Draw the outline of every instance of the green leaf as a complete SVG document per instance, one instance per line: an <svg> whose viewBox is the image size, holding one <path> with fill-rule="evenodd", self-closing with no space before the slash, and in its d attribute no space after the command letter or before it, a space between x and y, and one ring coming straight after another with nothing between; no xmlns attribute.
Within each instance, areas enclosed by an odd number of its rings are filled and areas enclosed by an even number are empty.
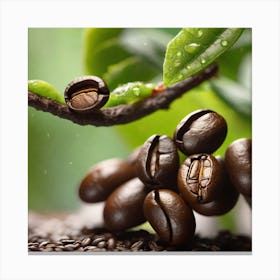
<svg viewBox="0 0 280 280"><path fill-rule="evenodd" d="M139 78L142 81L150 81L156 75L157 71L153 68L146 62L137 57L131 56L126 59L121 61L117 64L111 65L108 70L103 76L104 79L109 86L110 89L114 89L121 84L129 82L133 82Z"/></svg>
<svg viewBox="0 0 280 280"><path fill-rule="evenodd" d="M28 91L32 92L33 93L56 101L63 104L65 103L64 97L62 95L57 89L50 84L44 81L40 80L29 80L28 83Z"/></svg>
<svg viewBox="0 0 280 280"><path fill-rule="evenodd" d="M129 104L137 102L151 96L153 90L156 86L156 84L150 83L144 83L139 81L137 82L132 82L124 84L118 87L112 92L111 91L110 97L107 103L106 102L106 107L111 107L116 106L122 104Z"/></svg>
<svg viewBox="0 0 280 280"><path fill-rule="evenodd" d="M243 61L247 55L251 55L252 51L252 38L251 29L249 28L244 30L237 42L226 52L223 55L219 57L217 61L219 66L219 71L220 75L225 76L229 78L237 81L239 78L239 74L240 68L239 70L240 65Z"/></svg>
<svg viewBox="0 0 280 280"><path fill-rule="evenodd" d="M121 84L137 81L149 82L157 77L159 73L161 74L166 46L172 37L171 33L172 29L165 31L158 29L137 28L119 29L115 28L103 29L88 29L85 34L85 52L84 60L87 74L100 76L105 80L111 90Z"/></svg>
<svg viewBox="0 0 280 280"><path fill-rule="evenodd" d="M249 89L251 89L252 73L252 58L251 53L250 53L246 55L241 62L240 65L238 73L238 81L245 87Z"/></svg>
<svg viewBox="0 0 280 280"><path fill-rule="evenodd" d="M168 43L172 38L172 36L166 32L158 29L146 29L142 28L140 29L127 29L121 34L120 39L122 46L130 53L138 56L149 62L160 71L162 71L162 64L163 64L166 47Z"/></svg>
<svg viewBox="0 0 280 280"><path fill-rule="evenodd" d="M210 81L211 86L218 96L231 106L238 112L247 116L251 116L251 92L250 88L244 86L237 82L227 78L223 77L216 79Z"/></svg>
<svg viewBox="0 0 280 280"><path fill-rule="evenodd" d="M107 72L107 68L111 65L117 63L122 60L128 57L129 53L120 45L119 41L119 37L123 30L118 28L92 28L86 30L85 35L85 49L84 60L86 72L88 75L92 75L103 76Z"/></svg>
<svg viewBox="0 0 280 280"><path fill-rule="evenodd" d="M167 48L163 68L163 81L165 85L171 85L192 75L200 71L217 59L220 55L230 48L234 44L241 34L243 30L242 28L184 28L179 33L168 45Z"/></svg>

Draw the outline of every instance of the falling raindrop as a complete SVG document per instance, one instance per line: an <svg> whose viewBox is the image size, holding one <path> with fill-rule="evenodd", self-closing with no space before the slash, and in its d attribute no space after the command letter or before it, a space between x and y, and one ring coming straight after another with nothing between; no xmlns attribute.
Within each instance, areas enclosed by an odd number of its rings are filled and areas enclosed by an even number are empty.
<svg viewBox="0 0 280 280"><path fill-rule="evenodd" d="M47 170L46 169L43 171L45 176L46 174L47 176Z"/></svg>
<svg viewBox="0 0 280 280"><path fill-rule="evenodd" d="M49 139L50 137L50 133L48 133L46 134Z"/></svg>
<svg viewBox="0 0 280 280"><path fill-rule="evenodd" d="M69 165L72 165L74 163L71 161L70 160Z"/></svg>

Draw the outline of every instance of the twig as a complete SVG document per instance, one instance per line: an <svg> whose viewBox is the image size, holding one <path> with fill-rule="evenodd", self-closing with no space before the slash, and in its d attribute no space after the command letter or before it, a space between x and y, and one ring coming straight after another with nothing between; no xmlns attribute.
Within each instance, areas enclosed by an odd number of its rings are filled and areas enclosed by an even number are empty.
<svg viewBox="0 0 280 280"><path fill-rule="evenodd" d="M31 92L28 92L28 104L36 109L51 113L61 118L68 119L75 123L82 125L109 126L128 123L141 118L158 110L159 109L167 109L172 101L173 101L191 89L195 87L204 81L216 75L218 67L214 64L208 67L201 72L197 74L166 88L163 92L139 102L129 105L119 105L115 107L105 108L97 112L88 114L80 114L70 111L66 105L58 103L50 99L45 98Z"/></svg>

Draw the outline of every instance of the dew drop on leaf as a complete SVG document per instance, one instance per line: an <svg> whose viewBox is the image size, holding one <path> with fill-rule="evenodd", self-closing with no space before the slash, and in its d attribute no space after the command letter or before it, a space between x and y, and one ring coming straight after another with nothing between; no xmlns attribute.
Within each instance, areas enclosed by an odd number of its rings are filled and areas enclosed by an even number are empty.
<svg viewBox="0 0 280 280"><path fill-rule="evenodd" d="M134 87L136 88L133 88L133 92L135 96L139 96L140 94L140 89L138 87Z"/></svg>
<svg viewBox="0 0 280 280"><path fill-rule="evenodd" d="M206 62L206 61L203 57L201 60L201 64L205 64Z"/></svg>
<svg viewBox="0 0 280 280"><path fill-rule="evenodd" d="M181 66L181 62L182 61L179 60L175 61L174 66L175 67L180 67Z"/></svg>
<svg viewBox="0 0 280 280"><path fill-rule="evenodd" d="M201 44L196 43L192 43L187 45L184 47L184 50L189 53L194 53L200 45Z"/></svg>
<svg viewBox="0 0 280 280"><path fill-rule="evenodd" d="M222 40L221 43L222 46L225 47L228 45L228 41L226 40Z"/></svg>
<svg viewBox="0 0 280 280"><path fill-rule="evenodd" d="M197 32L197 37L201 38L203 36L203 32L200 28Z"/></svg>
<svg viewBox="0 0 280 280"><path fill-rule="evenodd" d="M180 51L179 50L176 54L177 57L181 57L182 56L182 52Z"/></svg>

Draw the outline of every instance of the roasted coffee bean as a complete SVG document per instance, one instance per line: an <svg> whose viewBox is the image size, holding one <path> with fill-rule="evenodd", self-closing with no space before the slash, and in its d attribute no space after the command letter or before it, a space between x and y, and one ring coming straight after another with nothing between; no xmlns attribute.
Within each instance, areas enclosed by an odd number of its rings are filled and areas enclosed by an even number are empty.
<svg viewBox="0 0 280 280"><path fill-rule="evenodd" d="M92 241L90 237L87 237L83 239L81 243L81 246L84 247L88 246Z"/></svg>
<svg viewBox="0 0 280 280"><path fill-rule="evenodd" d="M206 203L198 203L200 202L192 203L190 204L191 208L198 213L204 215L209 216L213 216L222 215L230 211L236 204L238 200L239 195L238 191L234 188L229 179L229 177L227 171L225 167L224 159L220 156L217 156L216 158L222 169L222 178L221 187L216 199L213 201Z"/></svg>
<svg viewBox="0 0 280 280"><path fill-rule="evenodd" d="M251 139L245 138L240 139L236 140L230 144L226 151L225 156L225 161L231 182L238 191L245 196L250 198L252 189L252 158L251 154L252 148L252 143Z"/></svg>
<svg viewBox="0 0 280 280"><path fill-rule="evenodd" d="M199 202L200 203L205 203L210 202L218 198L221 187L223 173L222 169L217 160L214 156L202 153L204 154L197 154L190 156L184 161L179 170L178 175L178 187L180 192L187 203L192 204Z"/></svg>
<svg viewBox="0 0 280 280"><path fill-rule="evenodd" d="M105 241L104 237L99 237L95 238L92 242L92 245L95 246L100 242Z"/></svg>
<svg viewBox="0 0 280 280"><path fill-rule="evenodd" d="M144 184L152 189L155 188L160 188L160 187L176 189L177 187L177 174L179 166L179 158L177 150L175 145L172 139L167 136L153 135L144 143L139 153L138 159L136 165L137 174L140 179Z"/></svg>
<svg viewBox="0 0 280 280"><path fill-rule="evenodd" d="M143 223L145 220L143 213L143 202L147 193L147 189L143 183L137 178L135 178L122 185L118 188L107 198L104 209L104 220L105 224L109 229L117 231L124 230Z"/></svg>
<svg viewBox="0 0 280 280"><path fill-rule="evenodd" d="M96 111L106 104L109 98L110 93L108 87L104 81L100 78L95 76L83 76L85 77L80 77L69 83L66 88L64 93L65 101L70 110L79 113L90 113Z"/></svg>
<svg viewBox="0 0 280 280"><path fill-rule="evenodd" d="M191 242L193 238L195 230L196 225L193 213L191 209L176 192L167 189L152 190L146 197L144 203L144 213L146 218L162 240L167 243L174 245L187 244Z"/></svg>
<svg viewBox="0 0 280 280"><path fill-rule="evenodd" d="M136 176L135 169L130 163L125 160L119 159L110 159L101 162L92 167L90 171L86 175L80 184L79 189L79 195L82 200L89 203L104 201L115 189L125 182L135 177Z"/></svg>
<svg viewBox="0 0 280 280"><path fill-rule="evenodd" d="M107 244L107 248L108 250L112 250L115 249L116 245L116 241L114 237L113 239L112 237L108 239Z"/></svg>
<svg viewBox="0 0 280 280"><path fill-rule="evenodd" d="M174 140L179 149L186 155L190 155L200 153L206 153L210 154L217 150L221 145L226 137L227 131L227 124L225 120L222 116L211 110L207 109L202 109L193 112L189 114L183 119L180 122L177 126L174 133Z"/></svg>

